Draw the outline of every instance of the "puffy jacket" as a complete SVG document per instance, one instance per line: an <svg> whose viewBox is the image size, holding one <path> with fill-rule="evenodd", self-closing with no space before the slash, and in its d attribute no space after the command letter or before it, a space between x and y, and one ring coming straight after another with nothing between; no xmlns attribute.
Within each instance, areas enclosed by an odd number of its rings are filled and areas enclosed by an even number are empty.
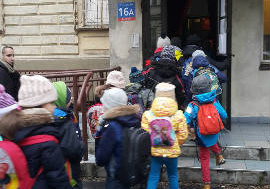
<svg viewBox="0 0 270 189"><path fill-rule="evenodd" d="M150 132L150 128L149 126L150 122L154 119L154 115L156 117L162 117L166 116L171 118L172 125L174 130L176 134L176 141L175 141L173 146L169 147L151 147L151 152L152 156L173 158L178 157L181 153L180 145L182 145L186 140L188 136L188 133L186 121L183 113L180 109L179 111L178 108L176 101L170 98L162 97L159 97L155 98L152 104L150 111L148 111L144 112L143 117L142 115L141 127L148 132Z"/></svg>
<svg viewBox="0 0 270 189"><path fill-rule="evenodd" d="M64 167L65 161L61 150L60 145L52 141L26 146L22 146L22 150L27 160L29 171L32 178L36 176L40 168L43 167L43 171L38 177L32 189L70 189L72 188L69 182L68 176ZM51 135L55 137L60 141L58 129L55 126L53 122L53 118L51 114L46 109L40 108L34 108L30 109L27 109L20 112L14 117L12 122L8 121L12 118L8 115L13 115L12 112L8 113L1 119L0 124L0 133L6 136L12 137L15 143L20 143L24 139L31 136L42 135Z"/></svg>
<svg viewBox="0 0 270 189"><path fill-rule="evenodd" d="M18 100L18 93L20 86L20 75L17 71L13 72L14 73L8 71L8 70L4 64L0 62L0 84L2 84L5 88L6 92L10 94L17 102Z"/></svg>
<svg viewBox="0 0 270 189"><path fill-rule="evenodd" d="M184 114L188 125L192 125L195 127L195 131L197 138L198 143L200 146L209 147L217 143L218 138L218 134L214 135L202 135L199 133L197 124L198 122L198 114L199 108L195 105L191 103L189 103L187 108ZM222 120L227 118L227 113L216 98L216 94L215 90L212 90L212 91L208 93L204 93L197 95L194 96L196 101L198 101L199 104L209 103L214 101L215 99L214 105L216 108Z"/></svg>

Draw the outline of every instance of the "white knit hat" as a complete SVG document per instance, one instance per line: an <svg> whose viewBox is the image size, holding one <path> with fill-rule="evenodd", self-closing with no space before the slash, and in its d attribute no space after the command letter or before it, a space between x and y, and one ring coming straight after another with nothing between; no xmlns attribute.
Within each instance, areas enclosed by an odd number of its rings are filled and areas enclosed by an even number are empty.
<svg viewBox="0 0 270 189"><path fill-rule="evenodd" d="M123 73L119 71L112 71L108 74L106 84L109 84L121 89L125 88L126 84L126 83Z"/></svg>
<svg viewBox="0 0 270 189"><path fill-rule="evenodd" d="M175 85L163 82L161 84L160 82L157 86L156 84L155 91L156 89L155 96L156 97L167 97L171 98L175 100Z"/></svg>
<svg viewBox="0 0 270 189"><path fill-rule="evenodd" d="M22 75L20 79L21 85L18 96L18 102L19 106L24 107L34 107L49 103L56 101L57 97L57 93L52 83L46 78L42 76L38 75L30 76Z"/></svg>
<svg viewBox="0 0 270 189"><path fill-rule="evenodd" d="M128 98L124 90L119 88L113 87L113 88L106 90L105 91L100 100L104 107L108 110L114 107L123 106L123 105L127 105Z"/></svg>
<svg viewBox="0 0 270 189"><path fill-rule="evenodd" d="M204 56L205 57L206 56L204 52L205 51L199 50L197 50L193 52L192 55L192 59L193 59L197 56Z"/></svg>

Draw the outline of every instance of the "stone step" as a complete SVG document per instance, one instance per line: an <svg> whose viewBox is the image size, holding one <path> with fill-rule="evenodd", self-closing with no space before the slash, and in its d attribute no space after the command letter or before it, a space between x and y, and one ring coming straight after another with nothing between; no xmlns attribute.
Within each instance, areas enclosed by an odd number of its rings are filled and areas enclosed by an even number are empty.
<svg viewBox="0 0 270 189"><path fill-rule="evenodd" d="M210 168L211 182L214 183L242 184L254 184L252 185L261 184L269 184L270 180L270 161L246 160L237 160L227 159L225 164L220 166L215 166L215 159L210 159L209 164ZM201 182L201 168L200 163L197 158L189 157L180 157L178 166L179 170L179 178L186 182ZM94 156L89 154L89 159L87 162L83 161L81 162L82 176L85 177L95 177L100 178L106 176L104 168L96 166ZM163 181L167 181L166 173L164 173L161 178Z"/></svg>
<svg viewBox="0 0 270 189"><path fill-rule="evenodd" d="M259 146L226 146L222 148L223 154L226 159L245 160L261 160L263 161L270 160L270 148L263 147ZM184 157L197 157L199 154L199 147L197 146L193 143L188 143L181 146L182 153L181 156ZM212 158L214 158L214 154L212 153L210 153Z"/></svg>

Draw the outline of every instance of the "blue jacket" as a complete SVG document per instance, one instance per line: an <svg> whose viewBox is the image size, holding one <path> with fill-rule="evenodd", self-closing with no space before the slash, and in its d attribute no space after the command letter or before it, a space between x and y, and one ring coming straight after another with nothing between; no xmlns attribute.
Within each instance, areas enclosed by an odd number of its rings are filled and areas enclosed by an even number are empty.
<svg viewBox="0 0 270 189"><path fill-rule="evenodd" d="M184 114L186 118L186 121L188 125L192 125L192 123L195 127L195 131L197 138L198 144L201 146L205 147L209 147L217 143L218 138L218 134L214 135L201 135L198 130L198 126L196 124L198 121L198 114L199 108L195 105L191 103L189 103L187 108ZM201 104L212 102L215 100L214 105L216 108L222 120L227 118L227 113L216 98L216 93L214 89L213 91L212 91L208 93L204 93L197 95L193 96L195 97L193 98Z"/></svg>
<svg viewBox="0 0 270 189"><path fill-rule="evenodd" d="M113 108L105 112L104 117L108 121L108 125L105 125L106 128L103 133L102 137L96 150L96 161L97 165L101 166L105 166L106 172L110 175L115 174L120 166L121 161L122 145L122 127L140 127L140 121L136 115L139 110L139 105L131 105L129 106L122 106Z"/></svg>

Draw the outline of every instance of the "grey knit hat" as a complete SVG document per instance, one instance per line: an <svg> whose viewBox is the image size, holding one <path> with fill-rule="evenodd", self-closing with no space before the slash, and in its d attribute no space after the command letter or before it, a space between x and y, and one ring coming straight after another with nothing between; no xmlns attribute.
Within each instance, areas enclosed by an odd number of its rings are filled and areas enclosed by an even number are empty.
<svg viewBox="0 0 270 189"><path fill-rule="evenodd" d="M107 111L108 110L111 109L111 108L120 106L127 105L128 99L128 98L124 90L119 88L113 87L113 88L106 90L105 91L100 100L103 105Z"/></svg>
<svg viewBox="0 0 270 189"><path fill-rule="evenodd" d="M191 89L190 89L192 93L196 95L198 94L207 93L211 91L211 83L212 83L211 79L207 77L204 75L200 75L196 77L192 80L192 82Z"/></svg>

